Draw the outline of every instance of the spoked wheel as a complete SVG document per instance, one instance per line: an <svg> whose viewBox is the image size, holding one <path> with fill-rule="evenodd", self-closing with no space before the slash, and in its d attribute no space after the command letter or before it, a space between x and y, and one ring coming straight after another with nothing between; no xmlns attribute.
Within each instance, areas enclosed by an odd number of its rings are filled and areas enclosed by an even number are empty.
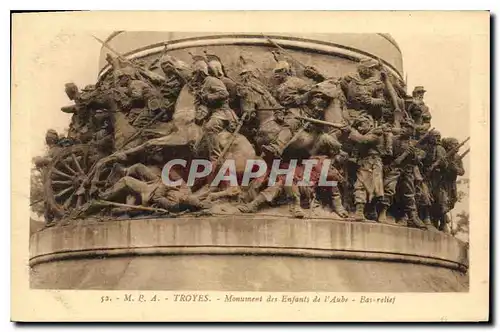
<svg viewBox="0 0 500 332"><path fill-rule="evenodd" d="M93 149L86 145L78 145L66 148L59 153L54 160L46 175L45 182L45 196L48 207L54 214L57 218L61 218L65 215L67 215L73 210L79 208L89 200L89 192L90 182L88 177L88 173L93 164L96 160L97 154Z"/></svg>

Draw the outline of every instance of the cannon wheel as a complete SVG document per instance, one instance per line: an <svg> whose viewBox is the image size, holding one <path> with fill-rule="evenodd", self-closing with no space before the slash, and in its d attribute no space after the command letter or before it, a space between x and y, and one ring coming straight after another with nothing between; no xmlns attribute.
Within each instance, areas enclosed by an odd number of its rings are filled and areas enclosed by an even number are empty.
<svg viewBox="0 0 500 332"><path fill-rule="evenodd" d="M88 173L96 159L98 153L93 149L86 145L76 145L70 147L64 148L55 158L45 175L44 190L47 206L54 214L57 218L61 218L69 213L73 210L80 207L89 200L89 190L90 182L88 178Z"/></svg>

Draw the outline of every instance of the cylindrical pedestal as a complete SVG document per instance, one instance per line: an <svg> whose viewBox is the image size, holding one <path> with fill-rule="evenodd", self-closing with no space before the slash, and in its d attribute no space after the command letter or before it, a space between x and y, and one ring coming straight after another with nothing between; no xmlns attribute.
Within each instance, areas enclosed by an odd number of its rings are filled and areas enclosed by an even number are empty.
<svg viewBox="0 0 500 332"><path fill-rule="evenodd" d="M307 220L237 215L233 216L192 218L124 220L100 222L49 228L33 235L31 239L31 287L36 288L81 289L194 290L269 291L350 291L393 292L431 292L468 291L467 250L465 244L450 236L440 233L388 225L322 220Z"/></svg>

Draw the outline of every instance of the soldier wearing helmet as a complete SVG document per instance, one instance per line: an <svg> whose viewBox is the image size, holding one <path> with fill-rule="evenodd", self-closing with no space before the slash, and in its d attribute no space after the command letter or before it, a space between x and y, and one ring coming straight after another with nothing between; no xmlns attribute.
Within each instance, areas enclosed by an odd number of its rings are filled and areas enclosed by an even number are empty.
<svg viewBox="0 0 500 332"><path fill-rule="evenodd" d="M235 113L229 106L229 93L224 83L218 78L209 75L207 60L204 56L192 55L194 62L192 66L193 74L191 85L196 91L196 96L195 101L196 109L195 122L203 126L204 132L204 139L207 141L211 159L216 160L219 152L214 150L215 146L214 141L217 135L224 130L232 132L236 127L238 119Z"/></svg>
<svg viewBox="0 0 500 332"><path fill-rule="evenodd" d="M53 159L59 152L61 150L61 146L59 144L60 139L58 133L53 129L48 129L45 136L45 140L47 147L47 152L45 156L41 157L37 157L33 159L35 166L40 170L48 166Z"/></svg>
<svg viewBox="0 0 500 332"><path fill-rule="evenodd" d="M443 194L445 193L441 189L443 182L443 171L449 166L446 157L446 151L442 145L441 134L438 130L433 130L430 133L424 145L425 157L422 161L422 172L424 175L431 197L431 205L430 209L431 219L433 219L435 227L441 230L445 228L446 223L445 216L445 204L440 203L446 201L446 198ZM431 167L435 167L432 170Z"/></svg>
<svg viewBox="0 0 500 332"><path fill-rule="evenodd" d="M426 91L423 86L416 86L412 93L412 98L410 102L407 107L409 114L415 122L416 126L417 136L418 137L423 135L430 129L432 117L428 106L424 103L424 95Z"/></svg>
<svg viewBox="0 0 500 332"><path fill-rule="evenodd" d="M374 212L376 202L384 196L383 176L383 167L380 149L383 132L375 128L374 120L370 115L362 114L354 119L352 123L352 128L349 134L349 140L357 152L357 161L358 167L356 173L356 180L354 186L354 201L356 209L355 216L355 220L362 221L366 219L364 212L366 206L370 207Z"/></svg>
<svg viewBox="0 0 500 332"><path fill-rule="evenodd" d="M431 227L425 224L419 219L415 197L415 168L425 156L425 152L416 146L416 141L413 139L414 135L415 126L412 120L401 121L401 129L399 135L394 136L393 145L393 156L386 166L384 173L384 196L381 202L381 207L377 221L384 223L391 223L386 215L389 206L394 203L395 196L401 198L402 209L405 214L399 222L400 224L423 229ZM400 160L399 157L408 153L404 159Z"/></svg>
<svg viewBox="0 0 500 332"><path fill-rule="evenodd" d="M165 55L160 58L159 63L162 70L165 76L165 81L160 86L160 90L163 97L165 101L172 102L176 99L180 92L182 88L190 78L192 74L191 69L186 63L170 55Z"/></svg>
<svg viewBox="0 0 500 332"><path fill-rule="evenodd" d="M380 79L378 72L380 65L376 60L369 58L360 59L357 69L357 73L343 77L341 80L341 85L347 100L347 107L354 116L358 113L362 112L366 112L372 116L377 121L381 121L383 114L383 108L388 107L389 103L384 96L384 84Z"/></svg>
<svg viewBox="0 0 500 332"><path fill-rule="evenodd" d="M205 51L206 59L207 57L208 69L209 75L217 78L221 80L224 84L229 93L229 100L228 100L230 108L236 111L240 109L240 101L237 94L237 86L236 82L232 79L228 77L224 66L220 58L216 55Z"/></svg>
<svg viewBox="0 0 500 332"><path fill-rule="evenodd" d="M439 188L435 188L435 203L433 207L435 218L439 220L440 231L449 232L449 221L447 213L453 209L458 200L458 195L456 183L458 176L463 176L465 173L462 160L457 153L457 148L460 144L456 138L450 137L442 139L442 146L446 154L446 167L442 167L439 171L440 184Z"/></svg>

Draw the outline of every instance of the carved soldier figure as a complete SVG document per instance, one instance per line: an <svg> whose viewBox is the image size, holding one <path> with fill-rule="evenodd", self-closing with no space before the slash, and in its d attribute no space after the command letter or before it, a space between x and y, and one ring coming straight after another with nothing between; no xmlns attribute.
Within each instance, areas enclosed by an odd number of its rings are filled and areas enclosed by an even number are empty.
<svg viewBox="0 0 500 332"><path fill-rule="evenodd" d="M347 100L347 108L362 113L367 113L373 117L377 121L381 121L383 113L382 111L383 107L387 107L388 103L384 96L384 85L379 76L378 71L380 65L375 59L362 59L357 68L357 73L353 75L347 75L341 79L341 85Z"/></svg>
<svg viewBox="0 0 500 332"><path fill-rule="evenodd" d="M427 181L427 185L432 198L432 207L436 228L441 230L444 229L446 222L445 217L446 205L447 205L445 193L443 189L443 170L447 168L446 151L441 144L441 135L439 131L433 129L425 146L425 157L422 161L422 167L424 176ZM432 170L430 168L434 166Z"/></svg>
<svg viewBox="0 0 500 332"><path fill-rule="evenodd" d="M336 124L340 126L346 125L345 129L348 131L347 125L343 113L343 107L345 100L341 90L336 81L330 80L327 80L312 87L307 95L306 104L303 110L305 115L310 118L321 120ZM312 134L316 137L311 153L313 155L317 155L319 150L330 151L334 152L340 149L341 144L339 140L344 133L343 129L326 126L320 124L308 123L306 126L305 131Z"/></svg>
<svg viewBox="0 0 500 332"><path fill-rule="evenodd" d="M284 127L290 130L289 137L283 136L282 139L288 142L292 137L293 133L297 132L301 127L301 121L296 117L306 115L304 110L308 101L315 98L308 95L313 87L310 83L294 74L292 67L280 54L272 52L277 63L273 71L273 77L277 84L274 95L276 99L285 109L277 111L276 114L283 124ZM316 88L316 94L323 94L326 99L332 98L330 91L320 86ZM306 71L310 76L316 78L321 77L321 82L325 78L312 67L306 67L310 70ZM267 148L276 155L281 151L274 151L272 146Z"/></svg>
<svg viewBox="0 0 500 332"><path fill-rule="evenodd" d="M342 198L339 188L339 186L344 180L341 170L347 158L347 154L340 150L335 151L331 156L332 151L328 150L326 155L311 156L310 160L317 160L317 163L313 166L310 177L311 185L309 186L303 186L299 188L301 193L306 199L309 205L313 196L320 196L324 195L326 199L329 199L329 204L334 212L341 218L347 218L348 214L343 205ZM326 175L326 181L335 181L338 183L333 186L322 186L319 181L322 168L328 158L330 161L330 167ZM303 174L301 174L299 178L303 179Z"/></svg>
<svg viewBox="0 0 500 332"><path fill-rule="evenodd" d="M278 61L273 71L273 77L278 84L274 94L278 102L285 107L285 123L289 126L292 131L297 130L298 122L294 117L294 115L302 115L301 108L305 101L304 96L310 89L310 85L304 80L292 74L292 68L288 62L281 60Z"/></svg>
<svg viewBox="0 0 500 332"><path fill-rule="evenodd" d="M220 59L217 55L209 53L205 50L206 59L207 57L208 71L209 75L217 78L223 82L229 94L228 102L231 109L235 111L239 110L240 106L239 99L237 93L237 83L227 76L226 70Z"/></svg>
<svg viewBox="0 0 500 332"><path fill-rule="evenodd" d="M386 214L389 207L393 202L394 195L398 195L402 200L403 207L405 214L408 219L407 226L424 229L428 227L419 219L415 199L415 177L414 168L420 161L425 156L425 152L416 146L416 141L412 139L414 132L414 126L412 122L408 121L402 121L400 134L395 137L394 142L394 157L386 167L384 178L384 196L381 202L381 209L377 220L382 223L387 223L388 221Z"/></svg>
<svg viewBox="0 0 500 332"><path fill-rule="evenodd" d="M90 85L86 87L80 92L75 83L65 83L65 91L69 99L75 102L75 105L62 107L61 110L66 113L73 114L71 120L68 131L68 138L83 143L89 142L92 138L93 130L91 122L92 113L92 109L90 109L90 104L94 95L95 87Z"/></svg>
<svg viewBox="0 0 500 332"><path fill-rule="evenodd" d="M374 128L374 122L371 116L367 115L362 115L353 120L352 128L348 138L355 144L355 148L358 156L357 162L358 166L354 188L355 206L356 206L355 219L359 221L365 220L364 210L367 203L370 203L374 210L374 202L378 199L382 198L384 194L383 181L383 166L380 154L380 146L382 142L383 131L378 128Z"/></svg>
<svg viewBox="0 0 500 332"><path fill-rule="evenodd" d="M234 111L229 106L229 93L224 83L219 79L208 74L208 66L204 57L193 54L194 63L192 67L193 71L193 77L191 85L197 90L195 100L196 111L195 120L197 124L203 125L205 138L208 142L211 158L217 158L213 154L213 149L215 136L224 130L231 132L237 127L238 119Z"/></svg>
<svg viewBox="0 0 500 332"><path fill-rule="evenodd" d="M269 186L266 185L268 180L269 172L264 176L254 180L253 186L257 186L261 191L251 202L238 206L239 210L244 213L252 213L256 212L265 204L272 204L279 196L283 194L291 200L290 211L293 218L304 218L305 214L300 205L300 194L299 187L296 185L297 179L294 179L294 183L291 185L285 185L285 176L282 175L277 177L275 185Z"/></svg>
<svg viewBox="0 0 500 332"><path fill-rule="evenodd" d="M128 93L130 100L130 110L128 113L128 117L131 124L135 127L142 128L148 125L151 125L153 121L168 121L171 119L173 112L173 107L166 105L160 92L160 90L142 80L132 80L129 84L128 89Z"/></svg>
<svg viewBox="0 0 500 332"><path fill-rule="evenodd" d="M421 136L430 129L431 125L431 120L432 116L428 107L424 102L423 98L426 91L423 86L416 86L412 93L412 98L410 102L407 107L409 115L411 116L414 121L416 125L416 129L417 137Z"/></svg>
<svg viewBox="0 0 500 332"><path fill-rule="evenodd" d="M96 146L99 153L103 156L113 153L114 141L113 129L111 123L112 122L108 113L99 109L95 114L94 120L96 129L96 131L93 136L91 143Z"/></svg>
<svg viewBox="0 0 500 332"><path fill-rule="evenodd" d="M159 173L142 164L135 164L126 170L126 176L123 177L110 188L99 195L101 199L112 201L124 201L131 205L142 205L144 206L157 205L169 211L177 211L185 209L193 209L197 210L203 208L203 204L199 199L192 195L186 183L182 181L181 186L170 186L163 183ZM171 182L182 178L175 172L169 172Z"/></svg>
<svg viewBox="0 0 500 332"><path fill-rule="evenodd" d="M458 195L456 183L458 176L463 176L465 173L462 160L458 154L459 141L455 138L450 137L442 139L442 145L447 155L446 168L441 169L442 179L441 185L439 189L439 197L437 210L441 219L441 229L445 232L449 232L449 221L446 214L453 209L458 200Z"/></svg>
<svg viewBox="0 0 500 332"><path fill-rule="evenodd" d="M282 122L277 119L273 110L279 109L280 105L272 95L264 84L257 78L256 69L252 63L244 58L240 57L240 79L238 87L238 94L241 101L242 111L242 115L245 119L247 130L255 132L254 137L248 138L259 148L272 156L280 155L282 150L286 145L292 136L290 129L282 126Z"/></svg>
<svg viewBox="0 0 500 332"><path fill-rule="evenodd" d="M45 137L45 141L47 146L47 152L45 156L41 157L36 157L33 161L36 167L41 170L42 169L49 165L56 155L60 152L62 147L58 144L60 139L58 133L53 129L49 129L46 133Z"/></svg>
<svg viewBox="0 0 500 332"><path fill-rule="evenodd" d="M165 75L165 81L159 86L161 94L166 102L172 103L176 100L184 85L188 82L192 75L191 68L184 62L170 55L165 55L160 58L159 63L162 70Z"/></svg>

